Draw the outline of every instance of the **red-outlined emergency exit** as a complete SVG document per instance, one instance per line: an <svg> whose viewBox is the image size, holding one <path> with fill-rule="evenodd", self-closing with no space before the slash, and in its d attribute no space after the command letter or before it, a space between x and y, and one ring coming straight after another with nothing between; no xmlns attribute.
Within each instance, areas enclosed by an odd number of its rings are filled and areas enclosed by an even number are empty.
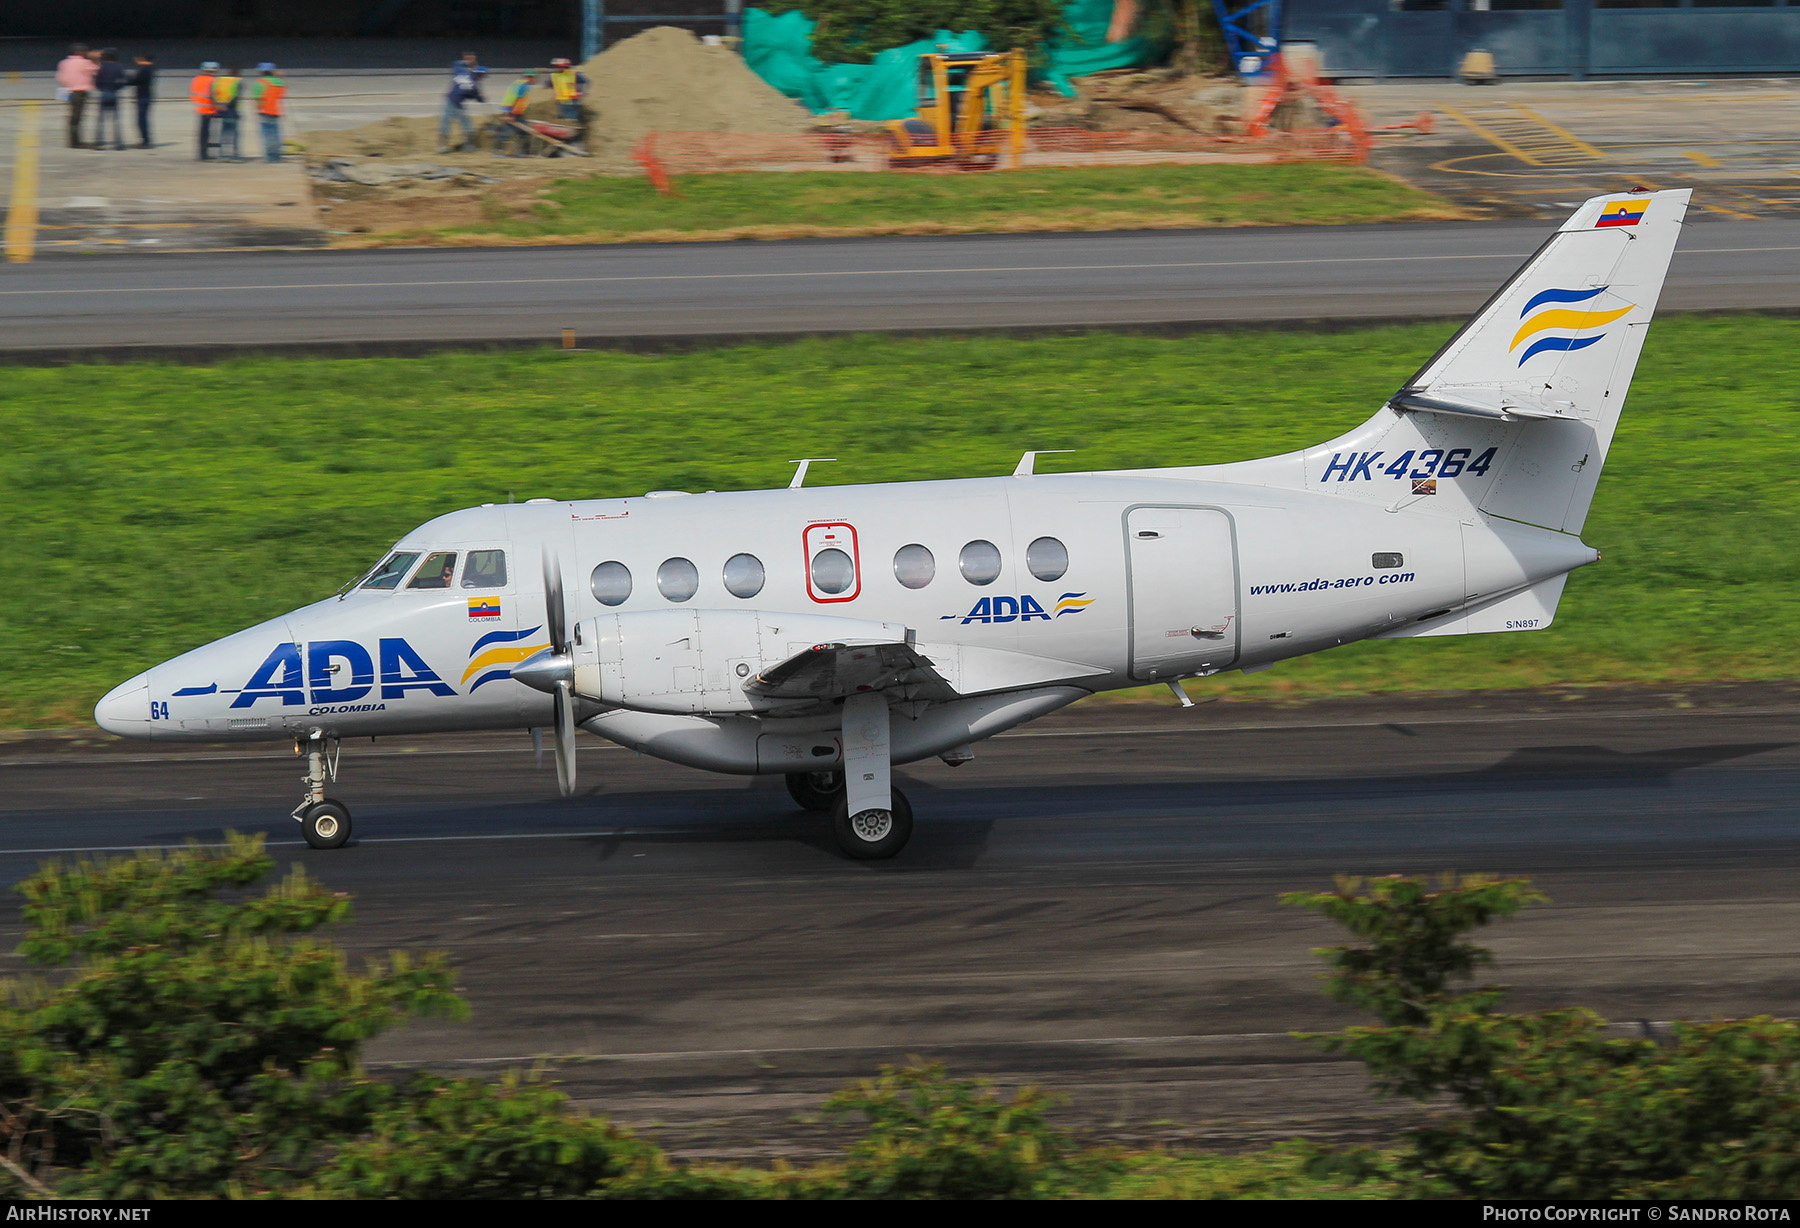
<svg viewBox="0 0 1800 1228"><path fill-rule="evenodd" d="M807 525L803 535L808 593L813 602L834 603L854 600L860 594L861 582L860 560L856 531L851 524L840 522L824 522Z"/></svg>

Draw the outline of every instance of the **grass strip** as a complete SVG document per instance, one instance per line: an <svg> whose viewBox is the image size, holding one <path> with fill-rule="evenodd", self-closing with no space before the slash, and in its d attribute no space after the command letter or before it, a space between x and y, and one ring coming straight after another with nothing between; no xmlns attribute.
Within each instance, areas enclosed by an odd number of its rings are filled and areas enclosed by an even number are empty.
<svg viewBox="0 0 1800 1228"><path fill-rule="evenodd" d="M557 181L542 197L518 199L496 189L471 208L480 218L422 225L410 222L403 208L430 209L426 201L404 206L369 203L337 205L333 228L367 231L336 236L336 244L349 247L442 242L513 245L1035 231L1069 231L1353 223L1459 218L1465 215L1443 200L1368 168L1333 164L1199 164L1027 170L980 174L878 174L839 172L748 172L680 177L677 197L659 196L646 178L588 178Z"/></svg>
<svg viewBox="0 0 1800 1228"><path fill-rule="evenodd" d="M809 485L1008 474L1024 449L1077 448L1075 455L1041 457L1043 471L1237 460L1319 442L1363 420L1451 332L1451 325L1411 325L1326 334L1251 331L1168 338L1100 334L1069 338L851 336L680 354L508 352L407 359L244 359L201 368L154 363L11 369L0 408L11 595L0 623L0 728L81 725L106 688L173 654L331 592L409 528L448 509L511 498L617 496L661 488L732 489L785 485L791 456L838 456ZM1361 643L1250 675L1226 674L1193 689L1266 699L1364 692L1794 677L1800 623L1793 583L1800 578L1800 472L1789 460L1800 424L1795 322L1759 316L1669 318L1654 325L1584 536L1606 559L1572 577L1555 626L1543 633Z"/></svg>

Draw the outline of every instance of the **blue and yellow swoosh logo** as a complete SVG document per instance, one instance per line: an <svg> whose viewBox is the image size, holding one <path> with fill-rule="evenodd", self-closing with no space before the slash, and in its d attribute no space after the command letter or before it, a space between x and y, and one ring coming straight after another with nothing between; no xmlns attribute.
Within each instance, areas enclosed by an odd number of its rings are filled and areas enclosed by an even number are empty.
<svg viewBox="0 0 1800 1228"><path fill-rule="evenodd" d="M1098 599L1085 598L1085 593L1081 592L1064 593L1052 609L1052 617L1059 617L1068 613L1078 613L1094 603Z"/></svg>
<svg viewBox="0 0 1800 1228"><path fill-rule="evenodd" d="M528 642L540 632L541 626L522 631L494 631L483 635L475 641L470 651L470 660L462 678L463 683L480 673L466 693L471 693L488 682L511 678L510 667L549 646L548 642L540 643Z"/></svg>
<svg viewBox="0 0 1800 1228"><path fill-rule="evenodd" d="M1530 341L1518 360L1519 367L1536 354L1548 351L1573 351L1583 349L1600 341L1605 332L1596 332L1589 336L1541 335L1552 331L1577 333L1602 328L1629 313L1636 306L1631 304L1615 310L1585 310L1562 305L1588 302L1605 293L1608 287L1602 286L1580 290L1548 289L1532 297L1520 312L1521 319L1539 308L1544 308L1521 325L1509 346L1509 352Z"/></svg>

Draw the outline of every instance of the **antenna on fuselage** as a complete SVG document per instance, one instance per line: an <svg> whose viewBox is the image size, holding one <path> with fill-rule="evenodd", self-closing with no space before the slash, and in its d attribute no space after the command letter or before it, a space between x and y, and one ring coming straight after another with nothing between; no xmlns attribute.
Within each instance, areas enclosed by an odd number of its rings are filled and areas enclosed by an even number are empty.
<svg viewBox="0 0 1800 1228"><path fill-rule="evenodd" d="M1041 455L1067 453L1075 451L1074 449L1051 449L1047 450L1026 451L1013 472L1013 476L1034 476L1035 459Z"/></svg>
<svg viewBox="0 0 1800 1228"><path fill-rule="evenodd" d="M799 466L789 484L788 489L797 489L802 487L810 464L816 462L822 463L829 462L835 462L838 458L805 458L788 462Z"/></svg>

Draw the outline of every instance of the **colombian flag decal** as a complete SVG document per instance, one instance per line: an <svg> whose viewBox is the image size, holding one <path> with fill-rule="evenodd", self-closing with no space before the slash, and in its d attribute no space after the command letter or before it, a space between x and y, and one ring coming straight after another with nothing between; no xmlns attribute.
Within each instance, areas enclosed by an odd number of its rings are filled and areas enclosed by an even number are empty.
<svg viewBox="0 0 1800 1228"><path fill-rule="evenodd" d="M501 606L499 598L470 598L466 601L468 605L468 616L471 620L496 619L501 616Z"/></svg>
<svg viewBox="0 0 1800 1228"><path fill-rule="evenodd" d="M1648 202L1643 199L1627 199L1608 202L1602 209L1595 224L1596 228L1624 226L1634 226L1642 219Z"/></svg>

